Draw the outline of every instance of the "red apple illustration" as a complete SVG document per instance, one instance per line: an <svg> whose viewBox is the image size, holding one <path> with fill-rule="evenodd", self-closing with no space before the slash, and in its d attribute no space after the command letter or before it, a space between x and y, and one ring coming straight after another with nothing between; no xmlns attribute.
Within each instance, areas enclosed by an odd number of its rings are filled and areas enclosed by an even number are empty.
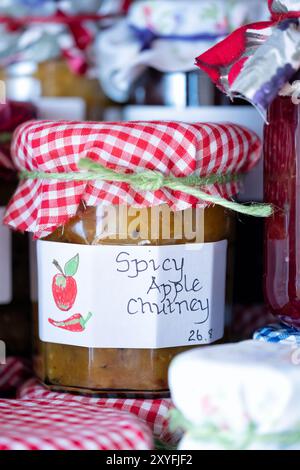
<svg viewBox="0 0 300 470"><path fill-rule="evenodd" d="M76 281L74 277L78 269L79 261L79 256L77 253L76 257L71 258L65 265L63 270L56 260L53 260L53 263L59 272L55 275L53 279L52 286L53 297L56 304L59 309L63 311L67 311L72 308L76 299L77 293L77 285Z"/></svg>

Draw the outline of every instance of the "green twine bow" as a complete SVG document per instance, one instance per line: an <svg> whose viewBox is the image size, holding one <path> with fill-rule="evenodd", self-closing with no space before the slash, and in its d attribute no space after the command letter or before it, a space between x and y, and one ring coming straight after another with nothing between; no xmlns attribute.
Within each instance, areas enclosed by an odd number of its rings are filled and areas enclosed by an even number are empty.
<svg viewBox="0 0 300 470"><path fill-rule="evenodd" d="M201 426L196 426L186 419L179 410L173 409L170 413L170 427L172 431L180 429L187 433L194 440L205 443L215 444L226 450L246 450L255 444L275 445L281 449L284 449L296 445L300 446L300 423L296 425L292 430L272 433L259 434L255 423L250 422L246 430L242 433L237 434L229 430L223 430L221 429L213 423L208 423Z"/></svg>
<svg viewBox="0 0 300 470"><path fill-rule="evenodd" d="M244 214L260 217L269 217L273 212L272 206L268 204L253 203L249 205L240 204L226 199L208 194L197 188L213 184L225 184L229 182L237 181L240 177L239 175L212 175L208 177L203 177L193 176L183 177L165 176L160 172L153 170L145 170L138 173L119 173L100 164L95 162L88 158L79 160L78 167L81 172L55 173L23 170L20 174L20 179L54 179L68 181L82 181L101 180L113 182L122 182L127 183L137 191L156 191L162 188L167 188L187 194L209 203L219 205L225 208Z"/></svg>

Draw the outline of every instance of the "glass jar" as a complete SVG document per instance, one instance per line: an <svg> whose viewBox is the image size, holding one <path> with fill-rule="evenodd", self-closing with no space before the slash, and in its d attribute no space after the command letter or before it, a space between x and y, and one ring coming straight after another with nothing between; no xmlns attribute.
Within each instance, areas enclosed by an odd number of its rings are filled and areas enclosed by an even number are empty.
<svg viewBox="0 0 300 470"><path fill-rule="evenodd" d="M192 346L213 342L205 338L200 338L201 325L192 325L188 332L190 341L189 346L181 347L146 348L104 348L80 347L71 345L37 341L37 350L36 367L39 377L54 390L72 391L97 395L147 397L168 396L168 366L175 355ZM190 244L201 242L211 246L225 240L232 241L233 219L231 213L218 206L202 209L190 209L175 213L166 206L156 208L135 210L134 216L130 214L130 209L123 206L110 206L104 210L108 221L118 214L116 231L107 230L103 224L103 211L95 208L81 206L77 216L73 218L63 227L48 237L46 241L71 244L75 252L79 252L79 245L117 245L122 247L139 246L164 246ZM229 302L232 273L225 260L227 267L226 284L227 290L226 303ZM214 312L218 322L224 323L224 294L220 310ZM215 258L207 268L211 273L218 266L222 272L221 259ZM159 221L158 231L153 232L154 219ZM181 234L179 239L177 232L179 219L181 223ZM140 222L132 229L135 220ZM231 254L231 244L226 256ZM222 286L217 296L222 295ZM36 318L39 309L35 306ZM222 341L221 335L216 339ZM112 294L119 296L117 291ZM111 289L114 289L112 280ZM119 217L121 210L123 215Z"/></svg>
<svg viewBox="0 0 300 470"><path fill-rule="evenodd" d="M90 78L86 76L73 73L65 60L61 59L55 59L39 64L36 76L40 81L41 85L41 95L47 97L79 97L83 99L86 105L86 119L93 121L101 120L103 117L103 112L105 108L109 104L109 100L105 96L100 86L99 80L95 78Z"/></svg>
<svg viewBox="0 0 300 470"><path fill-rule="evenodd" d="M189 106L203 106L226 105L232 104L230 100L214 86L209 77L201 71L181 72L166 72L164 73L152 68L148 68L146 72L132 85L130 96L129 103L136 105L158 105L182 107Z"/></svg>
<svg viewBox="0 0 300 470"><path fill-rule="evenodd" d="M85 118L89 120L102 120L104 109L110 103L102 91L98 80L86 76L73 73L65 60L61 59L54 59L38 64L31 62L20 62L9 66L0 72L0 79L5 81L6 85L6 93L8 98L20 101L29 100L33 101L41 97L49 97L60 98L58 97L81 98L86 106L86 114Z"/></svg>
<svg viewBox="0 0 300 470"><path fill-rule="evenodd" d="M299 106L293 104L290 97L277 97L270 107L268 115L269 124L265 126L265 146L264 150L265 162L265 199L276 207L275 214L266 221L265 256L265 287L266 299L271 310L281 321L300 328L300 272L299 268L300 258L299 243L300 237L299 226L299 203L300 199L299 186L300 176L299 172L300 150L299 146L300 124Z"/></svg>

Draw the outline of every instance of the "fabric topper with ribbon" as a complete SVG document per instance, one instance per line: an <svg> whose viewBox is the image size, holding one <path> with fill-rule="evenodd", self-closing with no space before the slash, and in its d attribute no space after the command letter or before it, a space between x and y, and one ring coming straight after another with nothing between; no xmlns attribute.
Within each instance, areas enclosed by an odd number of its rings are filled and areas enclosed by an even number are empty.
<svg viewBox="0 0 300 470"><path fill-rule="evenodd" d="M108 205L127 205L139 208L168 204L171 209L176 211L198 206L205 207L214 204L254 215L268 216L271 212L271 207L261 204L248 206L236 203L230 199L239 191L239 176L250 170L258 161L261 154L261 143L257 135L243 127L231 124L190 124L175 122L149 122L93 123L40 121L27 123L17 129L12 148L14 162L21 175L21 182L7 209L5 223L18 230L34 232L36 237L47 236L77 213L81 201L87 206Z"/></svg>
<svg viewBox="0 0 300 470"><path fill-rule="evenodd" d="M250 24L235 31L224 40L209 50L197 57L196 64L210 76L217 86L231 97L241 97L252 103L265 116L268 107L278 94L292 95L294 103L300 95L298 76L300 68L300 1L284 0L269 0L268 4L272 20L263 22Z"/></svg>

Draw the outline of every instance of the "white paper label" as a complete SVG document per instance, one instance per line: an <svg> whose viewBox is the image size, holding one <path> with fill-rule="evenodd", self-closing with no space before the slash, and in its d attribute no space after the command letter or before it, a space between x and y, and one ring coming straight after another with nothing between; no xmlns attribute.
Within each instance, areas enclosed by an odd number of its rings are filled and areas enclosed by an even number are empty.
<svg viewBox="0 0 300 470"><path fill-rule="evenodd" d="M101 348L161 348L212 343L221 338L224 332L224 316L227 240L214 243L160 246L91 246L43 241L38 241L38 281L39 295L40 337L42 341L86 347Z"/></svg>
<svg viewBox="0 0 300 470"><path fill-rule="evenodd" d="M0 304L9 304L12 300L12 251L11 246L12 242L11 237L11 231L8 227L3 225L2 222L4 216L5 208L0 206L0 248L1 265L0 288Z"/></svg>

